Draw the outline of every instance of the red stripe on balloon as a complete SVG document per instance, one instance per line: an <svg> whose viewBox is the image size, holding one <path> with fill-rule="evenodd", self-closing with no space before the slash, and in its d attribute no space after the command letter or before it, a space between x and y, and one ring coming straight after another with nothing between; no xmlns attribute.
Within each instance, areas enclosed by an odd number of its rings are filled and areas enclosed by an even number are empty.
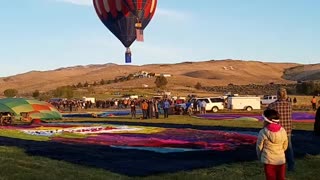
<svg viewBox="0 0 320 180"><path fill-rule="evenodd" d="M142 10L143 8L143 1L141 0L137 0L137 10Z"/></svg>
<svg viewBox="0 0 320 180"><path fill-rule="evenodd" d="M113 17L116 18L118 15L115 2L114 0L108 0L109 5L110 7L110 11Z"/></svg>
<svg viewBox="0 0 320 180"><path fill-rule="evenodd" d="M126 1L129 7L129 9L135 9L134 3L133 0L128 0Z"/></svg>
<svg viewBox="0 0 320 180"><path fill-rule="evenodd" d="M50 107L49 107L45 105L36 104L32 104L33 109L36 111L46 110L50 110Z"/></svg>
<svg viewBox="0 0 320 180"><path fill-rule="evenodd" d="M123 0L122 2L122 13L127 17L130 15L130 11L128 7L127 6Z"/></svg>
<svg viewBox="0 0 320 180"><path fill-rule="evenodd" d="M148 0L145 5L144 12L144 18L148 18L150 14L151 6L152 4L152 0L151 1L149 0Z"/></svg>

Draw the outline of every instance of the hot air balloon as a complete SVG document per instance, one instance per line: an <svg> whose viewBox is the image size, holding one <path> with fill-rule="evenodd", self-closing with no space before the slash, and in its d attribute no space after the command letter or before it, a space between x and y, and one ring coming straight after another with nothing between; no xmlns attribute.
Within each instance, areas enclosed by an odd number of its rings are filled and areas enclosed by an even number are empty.
<svg viewBox="0 0 320 180"><path fill-rule="evenodd" d="M131 63L131 53L130 48L131 44L135 41L137 37L136 24L139 20L135 14L129 9L124 0L93 0L93 2L96 12L100 19L103 23L121 42L126 48L125 59L125 63ZM149 23L153 16L141 19L141 29L143 30Z"/></svg>

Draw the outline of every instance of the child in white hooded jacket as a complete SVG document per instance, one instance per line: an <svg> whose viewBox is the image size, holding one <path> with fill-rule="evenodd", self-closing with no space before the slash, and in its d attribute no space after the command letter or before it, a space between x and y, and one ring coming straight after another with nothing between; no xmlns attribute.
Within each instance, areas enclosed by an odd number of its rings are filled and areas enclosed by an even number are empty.
<svg viewBox="0 0 320 180"><path fill-rule="evenodd" d="M286 163L285 156L285 151L288 146L288 141L287 134L284 128L279 125L279 118L280 120L279 114L276 110L264 110L263 117L264 121L264 125L263 129L259 133L256 148L258 158L264 165L265 174L267 180L285 180L285 164Z"/></svg>

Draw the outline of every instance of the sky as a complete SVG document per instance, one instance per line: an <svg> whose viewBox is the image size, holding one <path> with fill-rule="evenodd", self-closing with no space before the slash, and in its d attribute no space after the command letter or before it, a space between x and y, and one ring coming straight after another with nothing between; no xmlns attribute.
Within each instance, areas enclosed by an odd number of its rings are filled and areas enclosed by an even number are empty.
<svg viewBox="0 0 320 180"><path fill-rule="evenodd" d="M132 65L175 63L189 61L199 61L229 59L256 60L266 62L289 62L305 64L320 63L320 0L158 0L158 6L154 17L144 32L145 43L136 42L131 46L132 56ZM1 0L0 5L0 58L1 64L0 77L4 77L36 70L43 71L66 67L81 65L114 63L119 64L125 64L124 55L125 49L121 43L101 22L97 16L91 0Z"/></svg>

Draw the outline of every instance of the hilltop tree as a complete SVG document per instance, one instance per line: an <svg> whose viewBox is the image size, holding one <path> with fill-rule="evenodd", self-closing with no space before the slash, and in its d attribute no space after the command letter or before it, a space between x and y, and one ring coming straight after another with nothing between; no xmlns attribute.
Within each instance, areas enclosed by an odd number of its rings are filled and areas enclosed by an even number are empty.
<svg viewBox="0 0 320 180"><path fill-rule="evenodd" d="M38 98L40 95L40 94L39 90L35 90L32 94L32 95L34 98Z"/></svg>
<svg viewBox="0 0 320 180"><path fill-rule="evenodd" d="M202 86L200 82L197 82L197 85L196 83L195 88L199 90L200 88L201 90Z"/></svg>
<svg viewBox="0 0 320 180"><path fill-rule="evenodd" d="M75 86L78 88L84 87L83 86L81 82L80 82Z"/></svg>
<svg viewBox="0 0 320 180"><path fill-rule="evenodd" d="M14 97L18 94L18 90L14 89L7 89L4 91L4 95L7 97Z"/></svg>
<svg viewBox="0 0 320 180"><path fill-rule="evenodd" d="M166 86L168 82L166 78L167 77L162 76L158 76L160 77L157 77L155 81L156 87L161 88L165 87Z"/></svg>
<svg viewBox="0 0 320 180"><path fill-rule="evenodd" d="M89 83L86 81L83 86L84 87L89 87Z"/></svg>
<svg viewBox="0 0 320 180"><path fill-rule="evenodd" d="M100 80L100 85L104 85L105 84L105 80L103 79Z"/></svg>
<svg viewBox="0 0 320 180"><path fill-rule="evenodd" d="M133 74L129 74L127 77L127 80L131 80L134 79L134 75Z"/></svg>
<svg viewBox="0 0 320 180"><path fill-rule="evenodd" d="M54 96L57 97L67 98L69 99L73 97L74 96L74 92L71 86L61 86L63 87L58 87L57 89L53 91Z"/></svg>

